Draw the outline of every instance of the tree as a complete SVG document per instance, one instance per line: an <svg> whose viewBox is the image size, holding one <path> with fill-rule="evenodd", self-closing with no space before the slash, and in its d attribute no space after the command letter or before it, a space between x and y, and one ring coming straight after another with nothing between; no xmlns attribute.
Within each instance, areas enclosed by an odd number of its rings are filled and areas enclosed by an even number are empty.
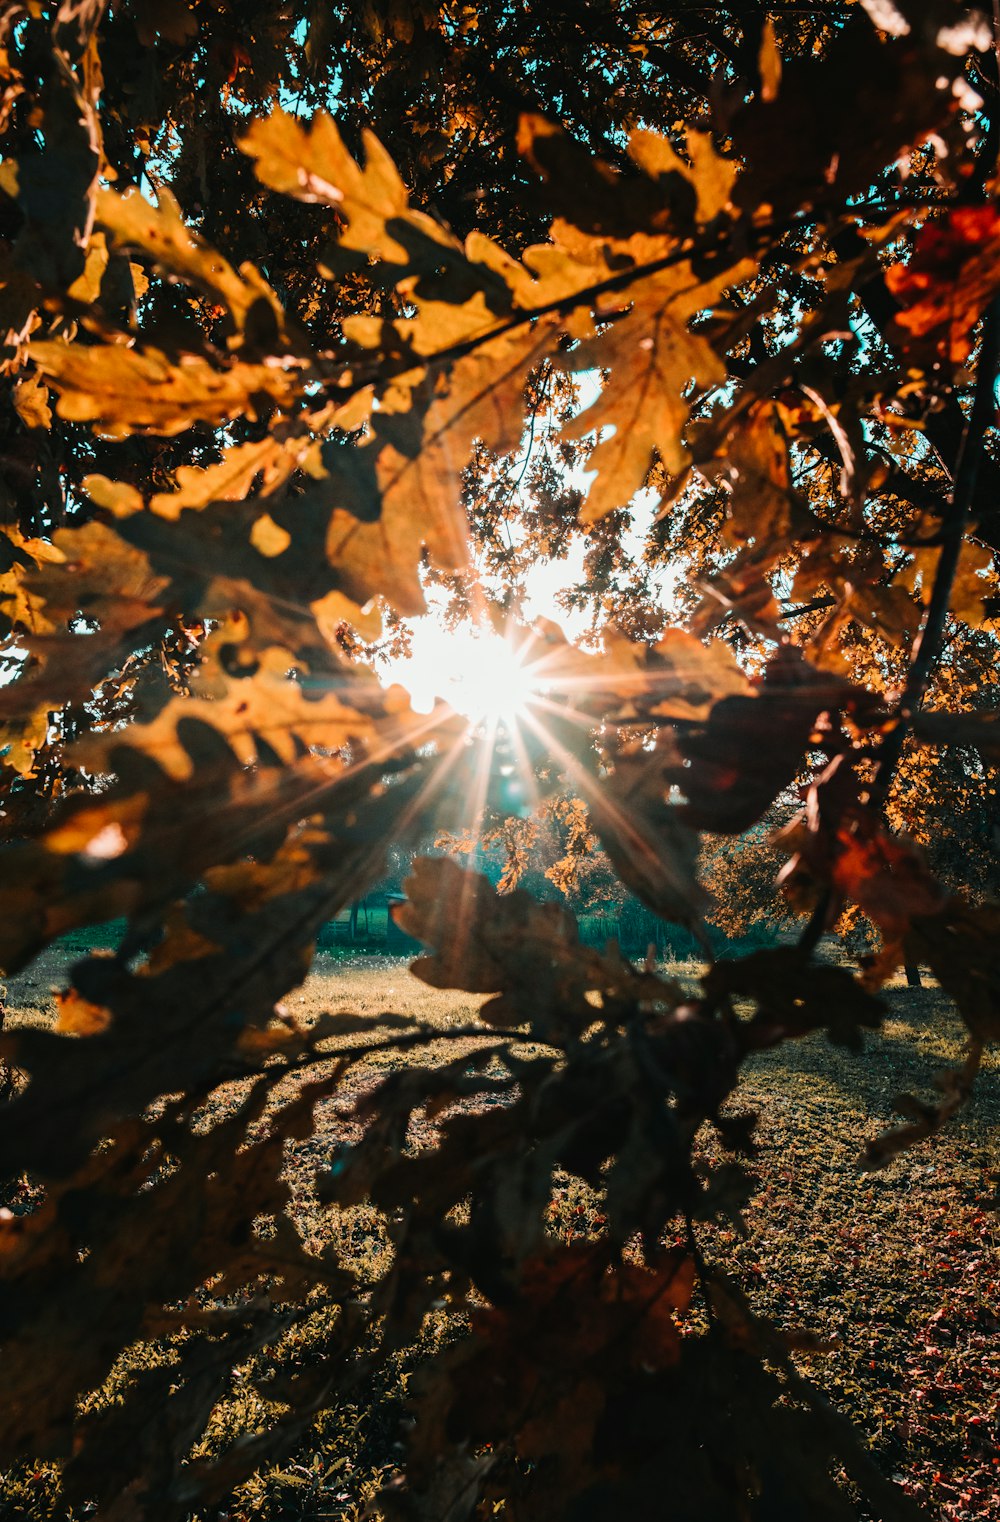
<svg viewBox="0 0 1000 1522"><path fill-rule="evenodd" d="M739 1162L704 1178L692 1151L707 1132L738 1156L752 1152L752 1121L729 1106L753 1052L818 1029L853 1045L884 1016L877 986L904 956L929 964L969 1025L969 1059L941 1103L872 1148L872 1166L939 1129L969 1091L984 1044L999 1032L994 880L953 860L944 886L905 836L928 832L937 775L995 823L995 553L1000 543L994 425L998 330L997 91L990 16L937 0L889 4L528 7L376 0L361 7L42 0L2 11L2 271L7 393L3 412L4 826L0 965L12 972L66 930L124 916L118 952L78 963L55 1030L4 1029L0 1049L21 1089L0 1108L0 1176L30 1175L36 1208L0 1219L1 1458L57 1457L65 1505L154 1520L211 1507L414 1344L442 1299L466 1321L421 1369L404 1472L381 1506L456 1522L484 1502L524 1517L651 1515L668 1474L677 1518L914 1514L793 1364L790 1347L698 1248L698 1221L742 1197ZM417 858L400 924L430 948L415 970L427 983L491 995L477 1022L445 1033L400 1016L338 1013L302 1029L278 1003L305 975L318 927L385 873L388 854L509 804L509 777L486 740L449 711L415 715L357 657L380 623L419 614L433 577L466 609L516 609L524 563L586 534L585 578L575 595L595 611L590 649L542 625L530 637L539 693L519 763L543 793L577 798L622 884L658 915L705 938L699 835L740 837L796 786L804 807L785 839L785 886L808 919L798 946L710 964L696 999L646 969L581 946L568 911L436 858ZM311 1135L321 1099L352 1093L353 1130L317 1184L323 1209L372 1206L389 1232L391 1267L371 1283L301 1239L288 1212L285 1147ZM281 1363L259 1426L213 1457L197 1449L212 1408L260 1348ZM555 1179L570 1173L601 1196L604 1227L585 1248L554 1241L545 1224ZM860 978L811 956L849 901L880 927L883 950ZM363 1056L391 1047L428 1056L362 1094L348 1086ZM166 1338L172 1361L136 1370L125 1350ZM411 1117L441 1119L425 1149L406 1148ZM220 1113L211 1104L234 1077L245 1087ZM659 514L636 546L641 500ZM86 1402L114 1374L116 1401Z"/></svg>

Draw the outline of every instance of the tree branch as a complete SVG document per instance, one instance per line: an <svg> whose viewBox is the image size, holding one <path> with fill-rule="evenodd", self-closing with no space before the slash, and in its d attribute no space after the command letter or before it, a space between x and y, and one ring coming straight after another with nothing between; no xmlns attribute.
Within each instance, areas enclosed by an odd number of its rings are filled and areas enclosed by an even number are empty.
<svg viewBox="0 0 1000 1522"><path fill-rule="evenodd" d="M941 528L941 548L924 625L914 645L914 652L894 723L883 743L878 760L878 773L868 796L868 805L880 813L884 807L907 739L924 697L942 646L945 623L983 455L985 433L996 416L996 385L998 360L1000 356L1000 297L989 306L984 321L973 406L960 445L954 475L952 498Z"/></svg>

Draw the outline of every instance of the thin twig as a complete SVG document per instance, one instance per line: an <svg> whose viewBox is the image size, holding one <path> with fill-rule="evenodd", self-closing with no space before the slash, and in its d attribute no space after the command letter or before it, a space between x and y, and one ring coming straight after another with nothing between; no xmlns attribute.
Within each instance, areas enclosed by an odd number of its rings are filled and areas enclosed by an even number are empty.
<svg viewBox="0 0 1000 1522"><path fill-rule="evenodd" d="M832 888L828 886L822 892L798 941L798 950L809 954L814 950L833 917L831 913L834 897Z"/></svg>
<svg viewBox="0 0 1000 1522"><path fill-rule="evenodd" d="M923 628L917 638L904 689L896 711L896 719L879 752L877 777L866 798L870 808L880 814L884 808L905 744L921 706L942 647L944 630L984 449L985 433L995 418L997 369L1000 356L1000 298L996 298L987 310L984 322L973 405L962 439L954 474L954 490L941 529L941 548Z"/></svg>

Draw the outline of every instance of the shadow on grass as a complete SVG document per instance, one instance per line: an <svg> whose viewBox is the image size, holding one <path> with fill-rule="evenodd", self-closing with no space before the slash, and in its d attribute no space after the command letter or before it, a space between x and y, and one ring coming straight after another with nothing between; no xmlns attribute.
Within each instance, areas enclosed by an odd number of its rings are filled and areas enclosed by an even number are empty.
<svg viewBox="0 0 1000 1522"><path fill-rule="evenodd" d="M845 1114L868 1117L875 1128L898 1124L892 1104L901 1093L911 1093L932 1104L942 1096L934 1081L938 1074L961 1065L967 1033L946 997L936 988L918 991L894 990L888 995L889 1013L881 1030L864 1033L864 1049L859 1053L833 1044L821 1032L759 1054L745 1066L744 1100L767 1086L804 1109L835 1104ZM968 1105L947 1123L947 1133L978 1141L1000 1121L1000 1066L995 1055L988 1051Z"/></svg>

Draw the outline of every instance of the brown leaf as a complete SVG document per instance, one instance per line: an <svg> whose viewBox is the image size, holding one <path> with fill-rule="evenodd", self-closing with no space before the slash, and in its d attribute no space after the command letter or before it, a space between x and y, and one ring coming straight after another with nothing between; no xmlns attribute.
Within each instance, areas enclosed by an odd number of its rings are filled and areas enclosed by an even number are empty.
<svg viewBox="0 0 1000 1522"><path fill-rule="evenodd" d="M93 1036L107 1029L113 1017L105 1007L84 998L73 987L56 993L57 1018L53 1028L57 1033L65 1035Z"/></svg>
<svg viewBox="0 0 1000 1522"><path fill-rule="evenodd" d="M741 546L753 539L759 547L778 543L784 550L793 522L803 513L792 487L787 437L778 406L763 402L754 405L737 420L720 445L717 460L699 462L700 473L711 479L718 479L727 489L727 538Z"/></svg>
<svg viewBox="0 0 1000 1522"><path fill-rule="evenodd" d="M713 704L706 723L678 735L677 745L684 762L669 769L669 780L687 796L682 815L695 828L737 834L753 825L796 775L820 713L839 708L851 693L846 684L814 672L793 650L781 651L772 661L755 696L730 695Z"/></svg>
<svg viewBox="0 0 1000 1522"><path fill-rule="evenodd" d="M609 997L661 998L672 1007L676 989L647 974L637 974L621 958L606 958L579 943L575 918L556 903L540 903L521 890L498 896L486 876L465 871L447 858L418 858L404 887L409 900L393 910L395 922L408 934L436 949L434 955L418 958L410 970L430 986L496 994L478 1012L487 1024L502 1027L531 1023L544 1041L593 1024L596 1007L586 998L587 990L604 990Z"/></svg>
<svg viewBox="0 0 1000 1522"><path fill-rule="evenodd" d="M1000 714L991 712L952 713L928 711L921 711L915 718L914 731L918 738L929 744L965 746L978 750L983 759L1000 760Z"/></svg>
<svg viewBox="0 0 1000 1522"><path fill-rule="evenodd" d="M860 1050L863 1030L877 1028L887 1013L886 1006L845 968L817 962L797 947L788 946L753 952L746 956L715 963L703 979L707 999L714 1001L721 996L753 999L758 1007L752 1019L740 1026L740 1036L748 1049L773 1046L787 1039L797 1039L823 1028L833 1043Z"/></svg>
<svg viewBox="0 0 1000 1522"><path fill-rule="evenodd" d="M914 846L888 834L865 815L843 822L837 830L831 878L838 891L858 904L883 931L890 940L895 940L915 918L934 914L941 904L942 893Z"/></svg>
<svg viewBox="0 0 1000 1522"><path fill-rule="evenodd" d="M690 926L698 926L710 902L695 876L700 842L684 817L685 811L668 801L669 783L663 757L664 748L674 751L662 742L654 752L639 748L616 756L613 775L583 790L592 824L621 879L642 902L664 918Z"/></svg>
<svg viewBox="0 0 1000 1522"><path fill-rule="evenodd" d="M929 48L919 50L910 37L888 43L878 39L868 19L856 11L817 57L808 53L783 63L780 92L769 98L763 93L737 110L731 129L735 153L746 159L747 169L736 188L736 200L754 214L795 210L866 190L907 145L915 144L947 119L954 108L950 88L955 61Z"/></svg>

